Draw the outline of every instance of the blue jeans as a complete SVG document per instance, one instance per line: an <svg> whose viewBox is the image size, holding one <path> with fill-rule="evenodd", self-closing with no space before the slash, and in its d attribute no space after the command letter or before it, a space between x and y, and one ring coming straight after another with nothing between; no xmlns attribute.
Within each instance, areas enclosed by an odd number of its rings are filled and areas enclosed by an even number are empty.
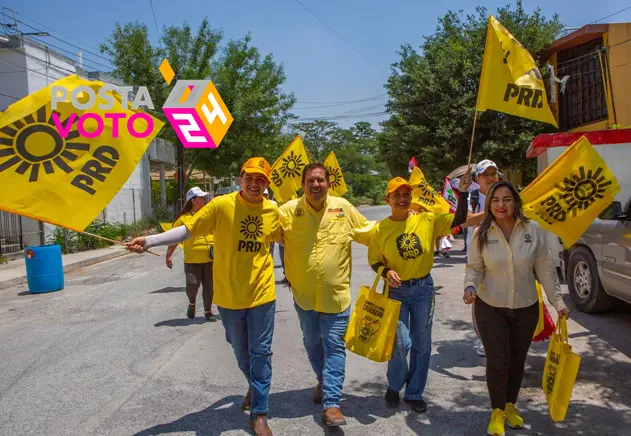
<svg viewBox="0 0 631 436"><path fill-rule="evenodd" d="M227 342L231 344L239 367L248 381L252 390L251 416L254 418L259 415L266 415L268 411L268 402L272 373L271 361L276 301L268 303L248 309L234 310L219 307L218 309L225 329Z"/></svg>
<svg viewBox="0 0 631 436"><path fill-rule="evenodd" d="M281 262L282 267L283 269L283 273L285 272L284 267L284 245L280 245L279 243L279 255Z"/></svg>
<svg viewBox="0 0 631 436"><path fill-rule="evenodd" d="M428 376L430 359L432 348L432 341L431 337L435 302L435 292L433 278L429 275L422 279L406 281L398 288L390 288L389 298L402 302L392 358L388 364L387 376L390 390L399 391L406 385L404 398L410 400L418 400L422 399ZM407 356L411 348L409 366Z"/></svg>
<svg viewBox="0 0 631 436"><path fill-rule="evenodd" d="M346 351L344 337L348 326L350 315L350 306L343 313L333 314L303 310L294 302L303 334L303 341L309 360L318 380L322 385L323 398L322 409L333 408L340 408L341 396L345 376Z"/></svg>

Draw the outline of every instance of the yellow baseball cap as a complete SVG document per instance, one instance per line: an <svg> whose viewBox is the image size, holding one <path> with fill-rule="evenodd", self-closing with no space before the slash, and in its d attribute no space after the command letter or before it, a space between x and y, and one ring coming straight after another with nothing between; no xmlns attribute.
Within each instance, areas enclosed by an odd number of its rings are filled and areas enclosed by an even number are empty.
<svg viewBox="0 0 631 436"><path fill-rule="evenodd" d="M388 182L386 195L390 194L394 192L401 187L406 186L411 190L413 189L412 185L407 181L401 177L395 177Z"/></svg>
<svg viewBox="0 0 631 436"><path fill-rule="evenodd" d="M270 178L271 169L269 164L264 158L260 157L255 157L249 159L242 167L241 171L250 174L254 173L263 175L269 182Z"/></svg>

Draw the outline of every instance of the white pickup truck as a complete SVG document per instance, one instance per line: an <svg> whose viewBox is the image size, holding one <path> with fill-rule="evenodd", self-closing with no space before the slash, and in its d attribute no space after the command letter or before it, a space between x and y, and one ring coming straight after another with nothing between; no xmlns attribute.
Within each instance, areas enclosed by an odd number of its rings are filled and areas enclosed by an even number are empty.
<svg viewBox="0 0 631 436"><path fill-rule="evenodd" d="M613 204L596 220L573 246L565 249L556 235L550 233L550 249L557 262L557 267L561 277L568 285L569 294L579 310L590 313L607 311L619 298L631 303L631 128L581 133L563 133L539 135L533 141L527 152L528 157L537 157L539 174L566 149L583 135L593 144L619 182L621 189Z"/></svg>

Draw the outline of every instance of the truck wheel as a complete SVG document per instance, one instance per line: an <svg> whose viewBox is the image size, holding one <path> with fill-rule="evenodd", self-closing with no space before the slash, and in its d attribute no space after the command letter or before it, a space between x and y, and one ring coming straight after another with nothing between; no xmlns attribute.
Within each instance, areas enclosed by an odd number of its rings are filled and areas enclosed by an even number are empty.
<svg viewBox="0 0 631 436"><path fill-rule="evenodd" d="M605 292L599 277L596 262L590 251L584 247L578 247L570 253L567 271L567 277L569 293L572 299L580 311L589 313L607 312L611 306L612 298Z"/></svg>

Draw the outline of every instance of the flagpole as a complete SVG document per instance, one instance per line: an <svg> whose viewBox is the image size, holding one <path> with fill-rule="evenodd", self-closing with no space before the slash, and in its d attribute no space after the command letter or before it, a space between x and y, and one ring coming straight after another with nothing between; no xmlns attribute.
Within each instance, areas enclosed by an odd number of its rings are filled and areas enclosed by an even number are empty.
<svg viewBox="0 0 631 436"><path fill-rule="evenodd" d="M87 232L81 231L79 233L109 242L126 247L126 244L120 241L118 241L98 235ZM152 252L148 250L144 250L144 252L151 254L155 256L160 256L160 255L154 252Z"/></svg>
<svg viewBox="0 0 631 436"><path fill-rule="evenodd" d="M468 168L471 164L472 156L472 152L473 148L475 131L476 130L477 118L478 111L477 110L477 105L475 110L473 126L470 143L470 149L468 161Z"/></svg>

